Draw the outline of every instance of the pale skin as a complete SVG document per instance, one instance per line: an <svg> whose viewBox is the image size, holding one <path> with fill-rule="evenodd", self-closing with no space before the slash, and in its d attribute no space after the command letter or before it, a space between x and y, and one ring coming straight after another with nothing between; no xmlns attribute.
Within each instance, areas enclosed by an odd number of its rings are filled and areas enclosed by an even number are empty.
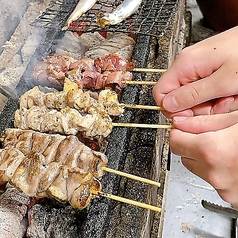
<svg viewBox="0 0 238 238"><path fill-rule="evenodd" d="M171 151L182 157L182 163L191 171L212 185L217 191L221 198L238 208L238 110L238 69L238 27L236 27L184 49L178 56L174 62L159 80L153 90L153 94L157 104L165 108L164 114L169 118L173 118L173 124L175 128L170 131L170 143Z"/></svg>

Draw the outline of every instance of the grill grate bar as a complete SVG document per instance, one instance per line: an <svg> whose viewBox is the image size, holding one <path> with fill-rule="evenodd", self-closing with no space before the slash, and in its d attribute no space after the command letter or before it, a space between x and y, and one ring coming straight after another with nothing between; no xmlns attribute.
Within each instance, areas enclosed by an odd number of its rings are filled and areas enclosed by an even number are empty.
<svg viewBox="0 0 238 238"><path fill-rule="evenodd" d="M176 12L179 0L148 0L143 2L136 13L129 18L118 24L103 29L99 27L96 23L96 17L99 12L112 12L123 1L114 1L112 2L104 0L99 0L90 10L83 15L76 21L71 24L68 30L70 31L82 33L93 32L117 32L130 33L158 37L162 35L168 27ZM57 0L56 2L52 2L45 12L34 21L32 25L40 27L51 27L50 23L59 13L59 6L63 5L63 1ZM62 13L62 18L66 20L66 12L69 16L69 14L66 10L64 16Z"/></svg>

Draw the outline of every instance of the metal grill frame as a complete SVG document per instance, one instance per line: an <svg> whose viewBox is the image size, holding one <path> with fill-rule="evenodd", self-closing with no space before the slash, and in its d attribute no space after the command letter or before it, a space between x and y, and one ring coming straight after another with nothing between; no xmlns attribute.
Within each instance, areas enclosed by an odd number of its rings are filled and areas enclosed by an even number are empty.
<svg viewBox="0 0 238 238"><path fill-rule="evenodd" d="M76 21L72 23L68 30L76 32L84 33L89 32L113 32L132 33L138 35L146 35L150 36L157 37L161 36L168 27L171 22L171 20L176 13L177 5L178 7L179 0L148 0L143 2L135 14L134 14L129 18L116 25L112 25L107 27L103 29L99 27L96 23L96 19L97 13L101 12L105 12L103 8L111 9L110 12L112 12L117 6L124 1L116 1L115 3L111 3L105 0L99 0L90 10L83 15ZM63 0L57 0L48 7L45 12L34 21L31 25L42 27L51 27L52 19L56 17L59 13L58 8L65 5ZM66 8L62 13L69 16L69 13Z"/></svg>

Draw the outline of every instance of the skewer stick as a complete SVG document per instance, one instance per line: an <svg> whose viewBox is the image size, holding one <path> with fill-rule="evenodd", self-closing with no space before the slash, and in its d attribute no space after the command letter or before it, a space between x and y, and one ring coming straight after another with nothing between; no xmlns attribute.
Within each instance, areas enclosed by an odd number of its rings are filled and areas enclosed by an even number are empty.
<svg viewBox="0 0 238 238"><path fill-rule="evenodd" d="M127 108L143 109L154 110L164 110L164 108L159 106L154 106L140 105L124 104L119 104L119 106Z"/></svg>
<svg viewBox="0 0 238 238"><path fill-rule="evenodd" d="M166 125L150 124L145 124L129 123L112 123L112 126L117 127L130 127L143 128L147 128L162 129L172 129L173 127L173 125Z"/></svg>
<svg viewBox="0 0 238 238"><path fill-rule="evenodd" d="M109 194L102 192L91 191L91 193L97 196L100 196L108 198L121 202L137 206L143 208L151 210L158 212L162 211L161 210L161 208L159 207L154 206L147 204L139 202L132 200L117 196L110 194Z"/></svg>
<svg viewBox="0 0 238 238"><path fill-rule="evenodd" d="M134 68L133 71L136 72L144 72L155 73L159 73L159 72L163 73L167 71L166 69L159 69L145 68Z"/></svg>
<svg viewBox="0 0 238 238"><path fill-rule="evenodd" d="M147 179L137 176L127 173L115 170L110 168L104 167L102 167L102 169L108 172L116 174L122 176L132 179L142 182L146 183L160 187L161 184L158 182Z"/></svg>
<svg viewBox="0 0 238 238"><path fill-rule="evenodd" d="M139 85L150 85L154 86L157 82L149 81L125 81L126 84Z"/></svg>

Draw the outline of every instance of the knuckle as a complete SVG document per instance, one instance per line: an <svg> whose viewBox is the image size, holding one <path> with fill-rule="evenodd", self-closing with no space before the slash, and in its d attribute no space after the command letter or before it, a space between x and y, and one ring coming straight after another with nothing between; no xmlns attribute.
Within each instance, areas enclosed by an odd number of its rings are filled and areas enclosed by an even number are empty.
<svg viewBox="0 0 238 238"><path fill-rule="evenodd" d="M190 84L188 85L187 86L186 97L184 98L187 98L189 102L190 105L192 106L196 105L196 104L198 101L200 97L200 94L198 90L191 84Z"/></svg>
<svg viewBox="0 0 238 238"><path fill-rule="evenodd" d="M200 52L196 49L197 48L193 46L189 46L184 48L183 48L179 54L178 57L181 58L187 59L187 58L191 59L195 59ZM191 60L187 63L192 62L193 62L193 60Z"/></svg>

